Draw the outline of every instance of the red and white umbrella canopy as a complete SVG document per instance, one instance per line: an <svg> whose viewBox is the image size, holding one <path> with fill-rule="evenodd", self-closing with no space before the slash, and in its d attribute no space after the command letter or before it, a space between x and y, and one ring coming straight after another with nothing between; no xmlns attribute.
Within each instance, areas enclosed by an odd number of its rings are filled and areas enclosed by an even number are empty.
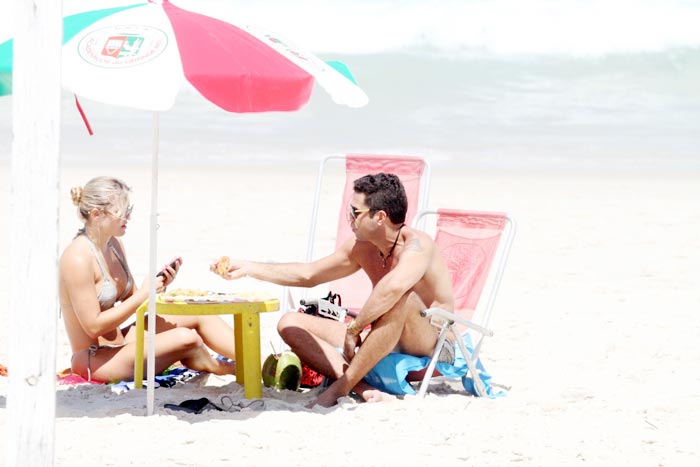
<svg viewBox="0 0 700 467"><path fill-rule="evenodd" d="M369 100L348 74L344 74L319 58L276 35L246 23L231 5L223 1L201 0L63 0L64 20L64 35L62 81L64 87L79 96L105 103L147 110L164 111L171 108L184 83L189 83L205 98L226 111L238 112L290 111L300 109L308 100L315 82L325 89L335 102L352 107L363 107ZM12 39L0 43L0 74L9 72L12 61Z"/></svg>

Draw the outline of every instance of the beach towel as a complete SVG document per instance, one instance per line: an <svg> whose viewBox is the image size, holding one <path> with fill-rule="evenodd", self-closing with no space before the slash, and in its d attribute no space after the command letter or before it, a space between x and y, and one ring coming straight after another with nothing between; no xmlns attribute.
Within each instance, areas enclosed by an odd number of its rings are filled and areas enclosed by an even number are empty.
<svg viewBox="0 0 700 467"><path fill-rule="evenodd" d="M364 378L367 383L385 392L396 395L415 395L416 391L406 379L409 373L425 369L430 361L430 357L418 357L397 353L390 353L379 362ZM461 378L464 389L472 395L478 396L474 388L473 375L469 375L467 366L459 347L455 345L455 360L453 364L438 362L436 368L443 376L450 378ZM479 358L475 364L479 372L478 376L483 383L488 397L492 398L504 396L505 392L494 388L490 375L485 369ZM465 334L463 339L468 352L473 353L473 346L469 335Z"/></svg>
<svg viewBox="0 0 700 467"><path fill-rule="evenodd" d="M115 383L107 383L97 380L89 381L81 376L71 372L70 368L57 372L57 382L61 385L69 385L71 386L83 384L110 384L112 390L119 392L127 391L134 388L134 382L125 380ZM161 374L155 377L155 388L162 387L168 388L174 386L178 383L184 383L197 376L200 372L184 367L170 367Z"/></svg>
<svg viewBox="0 0 700 467"><path fill-rule="evenodd" d="M200 372L184 367L170 367L161 374L154 377L154 388L169 388L174 386L179 383L184 383L192 379L200 374ZM134 389L134 381L123 381L112 384L112 389L119 391L121 390L126 391ZM147 380L143 379L143 387L147 387Z"/></svg>
<svg viewBox="0 0 700 467"><path fill-rule="evenodd" d="M65 375L57 374L57 383L60 385L73 386L81 384L94 384L98 385L105 384L104 382L93 380L94 381L89 381L81 376L76 374L69 374Z"/></svg>

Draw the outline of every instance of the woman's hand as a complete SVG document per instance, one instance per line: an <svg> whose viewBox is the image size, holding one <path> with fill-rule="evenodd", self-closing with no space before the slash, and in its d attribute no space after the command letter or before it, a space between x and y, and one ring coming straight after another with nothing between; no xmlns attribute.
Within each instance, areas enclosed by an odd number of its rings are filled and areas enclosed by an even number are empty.
<svg viewBox="0 0 700 467"><path fill-rule="evenodd" d="M166 284L166 276L164 273L164 275L156 277L156 282L155 287L156 293L164 293L166 290L167 285ZM172 282L172 280L169 281Z"/></svg>
<svg viewBox="0 0 700 467"><path fill-rule="evenodd" d="M157 293L163 293L166 291L167 285L173 281L176 273L172 273L164 269L162 275L156 275L156 284L155 288Z"/></svg>
<svg viewBox="0 0 700 467"><path fill-rule="evenodd" d="M157 275L157 278L162 278L163 286L163 290L158 292L160 293L165 291L165 288L173 282L182 263L182 258L178 257L165 266L163 268Z"/></svg>
<svg viewBox="0 0 700 467"><path fill-rule="evenodd" d="M156 293L161 293L165 292L166 288L165 281L165 275L160 275L160 274L155 277L155 289ZM142 301L148 299L149 292L150 288L150 281L147 276L143 281L138 291L144 295Z"/></svg>

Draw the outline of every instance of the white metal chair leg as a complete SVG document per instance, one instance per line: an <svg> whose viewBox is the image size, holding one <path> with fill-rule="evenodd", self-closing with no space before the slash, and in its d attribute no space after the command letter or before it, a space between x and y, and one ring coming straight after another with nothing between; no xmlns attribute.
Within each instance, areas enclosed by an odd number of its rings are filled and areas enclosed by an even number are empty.
<svg viewBox="0 0 700 467"><path fill-rule="evenodd" d="M475 360L473 359L473 355L469 354L463 340L453 328L451 328L452 333L459 346L468 368L468 371L474 382L475 390L480 397L486 396L486 392L478 370L476 367Z"/></svg>
<svg viewBox="0 0 700 467"><path fill-rule="evenodd" d="M425 374L421 383L418 395L420 399L424 398L428 388L430 379L431 379L437 363L439 355L441 351L445 341L447 337L447 331L448 327L447 323L444 323L440 332L434 353L428 366Z"/></svg>

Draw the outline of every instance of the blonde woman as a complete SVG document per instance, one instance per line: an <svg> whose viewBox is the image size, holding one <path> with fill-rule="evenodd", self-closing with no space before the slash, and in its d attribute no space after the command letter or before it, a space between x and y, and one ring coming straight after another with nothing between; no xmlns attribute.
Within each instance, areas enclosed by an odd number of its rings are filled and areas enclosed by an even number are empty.
<svg viewBox="0 0 700 467"><path fill-rule="evenodd" d="M112 382L133 379L135 340L135 324L120 328L136 311L140 304L148 298L149 280L156 280L156 290L161 293L174 280L181 263L177 261L163 268L162 273L154 278L146 278L138 288L130 272L123 245L119 238L125 235L132 208L129 202L130 189L123 181L108 177L98 177L91 180L83 187L72 188L71 195L83 225L61 256L59 267L59 288L60 304L66 330L72 349L71 367L73 372L89 380ZM235 374L235 365L212 357L205 346L233 360L234 356L233 329L218 316L157 316L155 341L156 373L160 373L173 363L179 361L188 368L219 374Z"/></svg>

